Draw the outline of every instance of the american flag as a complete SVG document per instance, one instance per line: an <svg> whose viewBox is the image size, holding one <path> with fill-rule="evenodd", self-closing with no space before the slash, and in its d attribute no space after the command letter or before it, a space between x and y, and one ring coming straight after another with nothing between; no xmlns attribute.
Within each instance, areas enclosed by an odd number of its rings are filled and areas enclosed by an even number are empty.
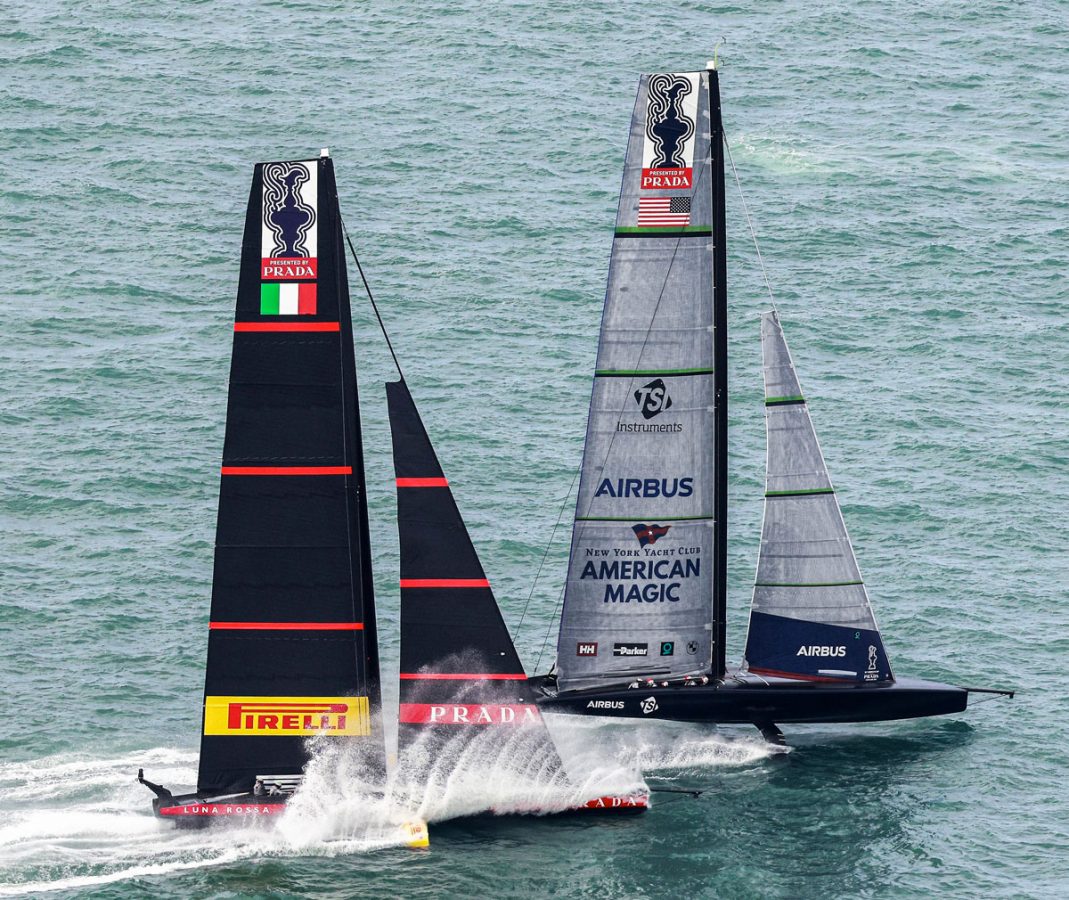
<svg viewBox="0 0 1069 900"><path fill-rule="evenodd" d="M690 224L691 197L639 197L638 227L682 227Z"/></svg>

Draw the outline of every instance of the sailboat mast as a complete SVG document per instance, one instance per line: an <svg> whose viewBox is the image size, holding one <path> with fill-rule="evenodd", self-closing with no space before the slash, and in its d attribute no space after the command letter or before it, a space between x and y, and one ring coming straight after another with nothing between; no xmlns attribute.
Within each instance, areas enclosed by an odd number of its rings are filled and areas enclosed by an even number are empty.
<svg viewBox="0 0 1069 900"><path fill-rule="evenodd" d="M728 483L728 401L727 292L726 218L725 193L724 147L718 72L711 65L708 72L710 123L713 261L713 309L715 385L714 394L714 500L713 631L712 676L723 679L726 671L727 535Z"/></svg>

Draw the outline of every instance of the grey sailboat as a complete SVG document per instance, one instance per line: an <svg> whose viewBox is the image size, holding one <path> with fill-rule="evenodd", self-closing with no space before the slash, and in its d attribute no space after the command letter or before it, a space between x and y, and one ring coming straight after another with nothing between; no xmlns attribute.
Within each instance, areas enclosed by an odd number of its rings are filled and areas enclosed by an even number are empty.
<svg viewBox="0 0 1069 900"><path fill-rule="evenodd" d="M780 738L776 723L871 721L947 714L965 710L971 689L894 677L777 315L769 312L762 320L768 450L764 524L744 660L737 670L726 665L727 455L727 312L724 156L718 73L711 65L706 71L642 76L630 131L605 301L555 663L550 674L536 678L540 704L562 712L756 724L769 738Z"/></svg>

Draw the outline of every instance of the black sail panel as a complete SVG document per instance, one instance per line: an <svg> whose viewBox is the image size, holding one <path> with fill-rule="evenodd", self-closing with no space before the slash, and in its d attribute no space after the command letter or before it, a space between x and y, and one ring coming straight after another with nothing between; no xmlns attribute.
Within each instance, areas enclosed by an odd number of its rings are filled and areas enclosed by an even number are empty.
<svg viewBox="0 0 1069 900"><path fill-rule="evenodd" d="M198 790L204 792L250 791L259 775L299 775L308 759L308 739L316 734L361 741L378 765L383 755L370 556L350 307L332 160L266 163L255 166L242 249L221 481Z"/></svg>
<svg viewBox="0 0 1069 900"><path fill-rule="evenodd" d="M517 726L529 726L524 734L525 758L537 759L542 775L561 773L560 759L537 709L533 693L494 596L406 384L402 381L387 384L397 484L400 547L401 641L399 747L403 766L406 752L417 742L433 757L448 743L451 756L474 740L498 733L514 747Z"/></svg>

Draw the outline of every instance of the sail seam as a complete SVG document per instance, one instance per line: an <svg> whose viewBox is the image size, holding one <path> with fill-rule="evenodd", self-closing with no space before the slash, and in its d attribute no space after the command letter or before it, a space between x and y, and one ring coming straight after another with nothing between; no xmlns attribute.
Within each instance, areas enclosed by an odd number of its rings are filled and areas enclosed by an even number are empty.
<svg viewBox="0 0 1069 900"><path fill-rule="evenodd" d="M574 521L579 521L632 522L638 519L650 518L659 521L713 521L715 517L711 516L693 516L671 517L640 515L629 517L576 517Z"/></svg>
<svg viewBox="0 0 1069 900"><path fill-rule="evenodd" d="M772 491L766 491L765 496L767 498L789 497L796 496L809 496L831 494L835 493L834 488L827 488L806 489L798 490Z"/></svg>
<svg viewBox="0 0 1069 900"><path fill-rule="evenodd" d="M710 368L697 368L693 369L663 370L595 370L594 377L646 377L669 376L693 376L714 374L714 370Z"/></svg>
<svg viewBox="0 0 1069 900"><path fill-rule="evenodd" d="M828 582L822 582L804 583L800 582L784 583L760 582L755 582L754 587L783 587L790 588L823 587L854 586L863 585L864 581L856 581Z"/></svg>

